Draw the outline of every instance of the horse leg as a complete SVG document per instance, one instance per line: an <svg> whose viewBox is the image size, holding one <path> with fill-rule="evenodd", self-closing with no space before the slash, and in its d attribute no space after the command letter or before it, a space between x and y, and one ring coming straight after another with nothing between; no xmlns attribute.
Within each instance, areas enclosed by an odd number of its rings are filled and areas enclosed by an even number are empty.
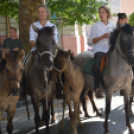
<svg viewBox="0 0 134 134"><path fill-rule="evenodd" d="M59 131L63 132L64 128L64 114L66 106L66 102L67 101L63 100L63 112L61 124L61 130Z"/></svg>
<svg viewBox="0 0 134 134"><path fill-rule="evenodd" d="M15 110L12 111L8 110L7 113L7 128L6 126L7 132L8 134L12 134L13 128L13 123L12 122L15 111ZM16 108L15 107L15 109L16 109Z"/></svg>
<svg viewBox="0 0 134 134"><path fill-rule="evenodd" d="M130 134L134 134L134 131L131 125L130 118L129 117L130 103L130 97L131 91L131 87L128 87L128 89L124 90L124 98L125 106L126 120L126 126L129 128Z"/></svg>
<svg viewBox="0 0 134 134"><path fill-rule="evenodd" d="M53 101L52 99L51 106L51 117L52 115L51 123L56 123L56 118L54 110Z"/></svg>
<svg viewBox="0 0 134 134"><path fill-rule="evenodd" d="M31 99L33 104L35 114L35 118L34 118L36 126L36 134L39 134L39 130L38 130L40 122L39 109L39 103L38 96L34 95L32 97L31 95Z"/></svg>
<svg viewBox="0 0 134 134"><path fill-rule="evenodd" d="M112 93L113 95L112 89L110 90L111 89L107 90L106 95L106 106L105 115L106 113L105 121L103 125L105 129L105 130L104 134L109 134L108 125L108 118L110 111L111 105Z"/></svg>
<svg viewBox="0 0 134 134"><path fill-rule="evenodd" d="M46 108L46 101L43 101L44 112L43 116L45 116L43 118L46 124L46 127L45 134L50 134L49 124L50 116L50 103L48 101L48 108Z"/></svg>
<svg viewBox="0 0 134 134"><path fill-rule="evenodd" d="M86 99L86 95L84 95L85 93L84 94L85 89L83 89L83 93L82 91L80 99L82 104L83 110L85 113L85 117L90 118L90 116L87 109Z"/></svg>
<svg viewBox="0 0 134 134"><path fill-rule="evenodd" d="M88 95L92 105L94 113L95 111L97 116L102 116L101 112L99 111L95 104L93 96L93 92L92 91L88 91Z"/></svg>
<svg viewBox="0 0 134 134"><path fill-rule="evenodd" d="M1 127L1 121L2 115L0 113L0 134L2 134Z"/></svg>
<svg viewBox="0 0 134 134"><path fill-rule="evenodd" d="M77 120L79 123L79 127L82 127L81 119L79 113L79 111L80 103L78 104L77 115ZM76 105L76 104L75 103L75 105Z"/></svg>
<svg viewBox="0 0 134 134"><path fill-rule="evenodd" d="M133 115L132 107L133 97L132 95L130 98L130 109L129 114L132 115Z"/></svg>

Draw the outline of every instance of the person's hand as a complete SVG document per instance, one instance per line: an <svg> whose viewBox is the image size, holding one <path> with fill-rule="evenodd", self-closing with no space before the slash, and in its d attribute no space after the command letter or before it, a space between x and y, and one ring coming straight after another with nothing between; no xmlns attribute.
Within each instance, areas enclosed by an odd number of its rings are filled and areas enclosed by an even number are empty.
<svg viewBox="0 0 134 134"><path fill-rule="evenodd" d="M106 33L102 36L105 38L109 38L110 37L110 33Z"/></svg>

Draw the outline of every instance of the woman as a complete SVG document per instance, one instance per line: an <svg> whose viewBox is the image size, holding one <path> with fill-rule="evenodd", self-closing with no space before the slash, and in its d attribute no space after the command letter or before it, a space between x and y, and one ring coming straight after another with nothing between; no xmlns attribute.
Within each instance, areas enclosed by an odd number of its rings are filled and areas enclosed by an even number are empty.
<svg viewBox="0 0 134 134"><path fill-rule="evenodd" d="M54 27L53 26L55 27L54 34L54 38L57 45L58 42L58 34L57 36L58 32L57 34L57 29L55 25L56 24L53 24L49 22L50 16L50 12L47 6L43 5L39 5L37 9L38 11L38 15L39 21L33 23L33 25L34 25L40 29L46 26ZM37 50L36 49L36 42L38 34L35 32L34 31L32 27L32 26L31 24L30 30L29 34L30 32L30 45L32 45L33 46L31 51Z"/></svg>
<svg viewBox="0 0 134 134"><path fill-rule="evenodd" d="M99 9L99 13L100 21L96 22L92 27L90 35L90 42L93 46L94 60L94 82L95 94L97 98L102 97L103 97L99 86L100 84L101 75L100 70L101 59L104 54L109 50L108 41L108 37L109 39L110 34L113 30L114 28L114 24L107 19L111 18L111 16L109 8L105 6L101 6Z"/></svg>
<svg viewBox="0 0 134 134"><path fill-rule="evenodd" d="M119 30L120 28L123 24L124 24L128 22L128 18L126 14L127 13L118 13L117 16L118 16L117 27Z"/></svg>

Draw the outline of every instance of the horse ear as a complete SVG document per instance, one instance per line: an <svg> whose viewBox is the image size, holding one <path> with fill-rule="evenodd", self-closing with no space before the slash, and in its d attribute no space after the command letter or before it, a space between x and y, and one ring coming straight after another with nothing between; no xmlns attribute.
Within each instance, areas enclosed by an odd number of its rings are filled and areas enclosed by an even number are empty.
<svg viewBox="0 0 134 134"><path fill-rule="evenodd" d="M35 32L38 33L39 29L39 28L32 24L32 27Z"/></svg>
<svg viewBox="0 0 134 134"><path fill-rule="evenodd" d="M25 56L25 52L22 48L19 53L19 59L22 60Z"/></svg>
<svg viewBox="0 0 134 134"><path fill-rule="evenodd" d="M67 52L66 50L65 56L68 57L70 56L71 52L70 48Z"/></svg>

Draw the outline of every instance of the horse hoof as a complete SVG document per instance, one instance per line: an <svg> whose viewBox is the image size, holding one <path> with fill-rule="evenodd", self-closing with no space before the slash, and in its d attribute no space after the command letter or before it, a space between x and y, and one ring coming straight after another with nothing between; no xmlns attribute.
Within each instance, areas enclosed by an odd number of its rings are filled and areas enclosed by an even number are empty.
<svg viewBox="0 0 134 134"><path fill-rule="evenodd" d="M45 134L50 134L50 132L51 131L47 130L46 129Z"/></svg>
<svg viewBox="0 0 134 134"><path fill-rule="evenodd" d="M134 134L134 129L129 130L130 132L130 134Z"/></svg>
<svg viewBox="0 0 134 134"><path fill-rule="evenodd" d="M79 110L79 114L82 114L82 112L83 111Z"/></svg>
<svg viewBox="0 0 134 134"><path fill-rule="evenodd" d="M89 114L85 114L85 117L90 118L91 116Z"/></svg>
<svg viewBox="0 0 134 134"><path fill-rule="evenodd" d="M58 121L56 119L52 119L51 122L52 123L56 123Z"/></svg>
<svg viewBox="0 0 134 134"><path fill-rule="evenodd" d="M45 122L41 120L39 126L43 126L47 124Z"/></svg>
<svg viewBox="0 0 134 134"><path fill-rule="evenodd" d="M130 109L129 115L133 115L133 111L131 110Z"/></svg>
<svg viewBox="0 0 134 134"><path fill-rule="evenodd" d="M101 112L99 112L95 115L99 116L102 116Z"/></svg>
<svg viewBox="0 0 134 134"><path fill-rule="evenodd" d="M105 132L102 134L110 134L110 132Z"/></svg>

